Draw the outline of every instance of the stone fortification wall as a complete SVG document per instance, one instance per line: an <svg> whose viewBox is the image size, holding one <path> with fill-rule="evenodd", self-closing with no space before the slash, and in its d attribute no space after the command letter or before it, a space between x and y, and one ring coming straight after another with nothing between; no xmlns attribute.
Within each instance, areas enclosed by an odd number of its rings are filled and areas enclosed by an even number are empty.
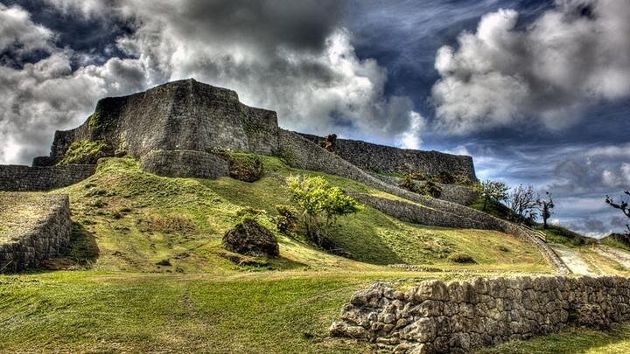
<svg viewBox="0 0 630 354"><path fill-rule="evenodd" d="M141 169L161 176L170 177L216 178L229 175L229 166L227 161L213 154L198 151L186 150L178 150L172 151L160 150L156 150L148 153L141 158Z"/></svg>
<svg viewBox="0 0 630 354"><path fill-rule="evenodd" d="M64 187L78 182L94 174L95 170L95 165L73 165L40 167L32 167L17 165L0 165L0 191L44 191Z"/></svg>
<svg viewBox="0 0 630 354"><path fill-rule="evenodd" d="M432 175L437 175L441 172L447 172L454 175L458 174L465 176L474 181L476 177L472 157L448 154L435 151L423 151L397 148L354 140L337 139L335 145L334 152L347 161L363 169L379 173L398 173L423 172ZM325 138L306 134L301 135L319 145Z"/></svg>
<svg viewBox="0 0 630 354"><path fill-rule="evenodd" d="M37 165L51 165L60 161L73 141L85 140L104 141L110 146L112 151L123 153L139 158L154 150L192 150L205 152L219 149L271 154L277 150L277 117L275 112L246 106L240 103L237 93L231 90L215 87L192 80L181 80L161 85L144 92L122 97L111 97L100 100L97 105L94 114L81 126L73 130L56 132L50 156L37 158L33 162Z"/></svg>
<svg viewBox="0 0 630 354"><path fill-rule="evenodd" d="M470 281L445 283L441 281L426 281L404 292L398 291L383 283L378 283L367 289L355 293L348 304L343 307L340 321L333 323L330 331L333 336L347 337L373 342L379 347L397 353L468 353L474 348L492 345L510 340L523 339L558 331L571 325L605 328L614 323L630 320L630 279L621 277L580 278L562 277L522 277L518 278L475 279Z"/></svg>
<svg viewBox="0 0 630 354"><path fill-rule="evenodd" d="M0 220L4 219L3 227L0 231L0 273L7 272L15 272L39 266L42 261L61 254L68 246L72 229L72 223L70 217L69 200L67 195L40 195L36 196L20 193L0 193Z"/></svg>
<svg viewBox="0 0 630 354"><path fill-rule="evenodd" d="M495 228L495 225L489 225L467 218L463 218L455 214L446 212L399 200L395 200L378 197L360 193L350 193L352 197L362 203L400 220L412 223L435 226L457 228L469 228L482 229Z"/></svg>
<svg viewBox="0 0 630 354"><path fill-rule="evenodd" d="M290 165L303 169L319 171L351 179L418 204L424 208L408 207L392 200L375 200L372 196L367 196L364 202L392 216L397 217L403 213L407 214L412 213L419 214L413 216L416 220L421 221L427 225L444 226L439 219L451 220L454 216L458 218L460 224L474 225L474 228L495 230L514 235L534 244L541 252L552 266L560 273L564 274L569 272L568 268L550 248L531 231L519 226L465 206L450 202L424 196L399 188L369 174L338 156L314 144L309 140L296 133L280 129L279 134L279 152Z"/></svg>

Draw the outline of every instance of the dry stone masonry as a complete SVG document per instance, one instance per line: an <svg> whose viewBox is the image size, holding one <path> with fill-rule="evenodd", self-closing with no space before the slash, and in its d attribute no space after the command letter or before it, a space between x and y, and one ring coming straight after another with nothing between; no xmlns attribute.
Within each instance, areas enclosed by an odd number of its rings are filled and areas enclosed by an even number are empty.
<svg viewBox="0 0 630 354"><path fill-rule="evenodd" d="M447 172L454 175L458 174L466 177L471 180L476 180L475 172L472 158L468 156L453 155L435 151L423 151L407 149L402 149L355 140L335 139L334 152L347 161L365 170L381 173L396 173L423 172L429 175L437 175L441 172ZM326 138L305 134L300 135L320 145Z"/></svg>
<svg viewBox="0 0 630 354"><path fill-rule="evenodd" d="M374 343L378 348L397 353L468 353L474 348L493 345L510 340L527 339L535 336L556 332L573 325L604 329L616 323L630 320L630 279L622 277L556 277L525 277L488 279L478 278L468 281L446 283L436 280L423 282L407 291L398 291L385 283L377 283L367 289L356 292L343 308L340 321L334 322L330 331L333 336L353 338Z"/></svg>
<svg viewBox="0 0 630 354"><path fill-rule="evenodd" d="M68 246L72 229L72 225L70 217L69 200L67 195L47 195L27 193L0 193L0 273L7 272L15 272L31 268L37 267L42 261L61 254Z"/></svg>
<svg viewBox="0 0 630 354"><path fill-rule="evenodd" d="M0 191L42 191L64 187L78 182L92 175L95 170L95 165L73 165L40 167L32 167L16 165L0 165Z"/></svg>

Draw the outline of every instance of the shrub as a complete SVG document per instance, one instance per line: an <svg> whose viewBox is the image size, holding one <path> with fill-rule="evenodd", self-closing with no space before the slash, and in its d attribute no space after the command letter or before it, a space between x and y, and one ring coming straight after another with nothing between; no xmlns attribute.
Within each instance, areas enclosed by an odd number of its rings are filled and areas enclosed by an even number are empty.
<svg viewBox="0 0 630 354"><path fill-rule="evenodd" d="M441 196L442 192L442 187L430 180L428 180L418 189L417 193L418 193L435 198L439 198Z"/></svg>
<svg viewBox="0 0 630 354"><path fill-rule="evenodd" d="M64 155L64 158L57 165L80 164L95 164L99 158L111 155L111 149L108 144L102 141L79 140L72 143Z"/></svg>
<svg viewBox="0 0 630 354"><path fill-rule="evenodd" d="M452 262L462 264L472 264L477 263L474 259L474 258L467 254L463 253L456 253L448 257L448 259Z"/></svg>
<svg viewBox="0 0 630 354"><path fill-rule="evenodd" d="M287 183L292 195L292 200L298 205L302 212L302 217L306 230L307 237L316 244L321 247L324 243L326 230L336 223L336 219L340 216L351 214L357 212L360 208L359 204L351 197L347 195L338 187L330 186L324 178L320 177L289 177Z"/></svg>
<svg viewBox="0 0 630 354"><path fill-rule="evenodd" d="M439 183L446 184L454 184L456 181L455 177L450 173L446 171L442 171L437 175L437 179Z"/></svg>
<svg viewBox="0 0 630 354"><path fill-rule="evenodd" d="M230 177L247 182L254 182L262 178L264 173L262 160L257 156L252 154L236 153L226 154L229 162L229 171Z"/></svg>
<svg viewBox="0 0 630 354"><path fill-rule="evenodd" d="M411 174L405 174L402 179L399 185L402 188L416 193L418 192L418 188Z"/></svg>
<svg viewBox="0 0 630 354"><path fill-rule="evenodd" d="M276 224L278 231L286 235L288 235L296 231L298 218L296 209L289 205L277 205L276 209L280 215L276 219Z"/></svg>

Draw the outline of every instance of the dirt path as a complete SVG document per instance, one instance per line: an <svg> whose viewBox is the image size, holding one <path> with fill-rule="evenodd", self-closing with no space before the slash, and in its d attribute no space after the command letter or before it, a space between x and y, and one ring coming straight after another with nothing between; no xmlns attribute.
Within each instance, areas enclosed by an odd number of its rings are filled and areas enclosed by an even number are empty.
<svg viewBox="0 0 630 354"><path fill-rule="evenodd" d="M572 273L582 275L595 275L595 273L589 271L589 266L582 258L577 252L565 246L555 244L557 245L550 245L551 247L562 260L571 271Z"/></svg>
<svg viewBox="0 0 630 354"><path fill-rule="evenodd" d="M595 251L602 256L612 260L622 265L625 269L630 269L630 253L622 250L606 246L600 245L594 248Z"/></svg>

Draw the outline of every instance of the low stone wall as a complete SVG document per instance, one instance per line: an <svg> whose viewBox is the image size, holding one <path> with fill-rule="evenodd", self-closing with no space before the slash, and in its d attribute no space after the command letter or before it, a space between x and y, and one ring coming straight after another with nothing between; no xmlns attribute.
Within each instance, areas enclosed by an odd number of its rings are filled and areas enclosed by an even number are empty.
<svg viewBox="0 0 630 354"><path fill-rule="evenodd" d="M498 229L498 227L493 225L489 225L470 219L461 217L455 214L402 201L383 198L360 193L350 193L352 197L362 203L400 220L408 222L431 226L458 228L491 229Z"/></svg>
<svg viewBox="0 0 630 354"><path fill-rule="evenodd" d="M465 176L474 181L476 179L472 157L459 155L448 154L436 151L424 151L398 148L370 143L362 141L342 139L336 139L334 152L345 160L365 170L382 173L393 173L424 172L431 175L437 175L441 172L447 172L451 174L459 174ZM317 144L322 142L325 138L307 134L299 134Z"/></svg>
<svg viewBox="0 0 630 354"><path fill-rule="evenodd" d="M356 292L343 308L340 321L334 322L330 330L332 336L353 338L374 343L377 347L397 353L468 353L474 348L493 345L510 340L523 339L559 331L570 325L606 328L615 323L630 320L630 279L621 277L558 277L529 277L488 279L480 278L463 282L426 281L404 292L396 290L386 284L378 283L367 289Z"/></svg>
<svg viewBox="0 0 630 354"><path fill-rule="evenodd" d="M470 187L457 184L448 184L436 183L443 189L439 199L467 206L473 203L477 198L477 193ZM398 186L401 184L402 178L388 175L382 175L374 173L369 173L374 177L390 185ZM425 183L419 181L416 183Z"/></svg>
<svg viewBox="0 0 630 354"><path fill-rule="evenodd" d="M166 177L216 178L229 175L229 165L226 160L216 155L199 151L187 150L153 150L141 158L141 168L145 171Z"/></svg>
<svg viewBox="0 0 630 354"><path fill-rule="evenodd" d="M78 182L94 174L95 170L95 165L73 165L40 167L33 167L18 165L0 165L0 191L44 191L64 187Z"/></svg>
<svg viewBox="0 0 630 354"><path fill-rule="evenodd" d="M38 267L42 261L61 254L68 246L72 229L72 223L70 217L69 199L67 195L43 195L32 197L14 193L0 194L0 213L4 214L4 218L14 216L20 218L19 225L0 232L0 273L8 273Z"/></svg>

